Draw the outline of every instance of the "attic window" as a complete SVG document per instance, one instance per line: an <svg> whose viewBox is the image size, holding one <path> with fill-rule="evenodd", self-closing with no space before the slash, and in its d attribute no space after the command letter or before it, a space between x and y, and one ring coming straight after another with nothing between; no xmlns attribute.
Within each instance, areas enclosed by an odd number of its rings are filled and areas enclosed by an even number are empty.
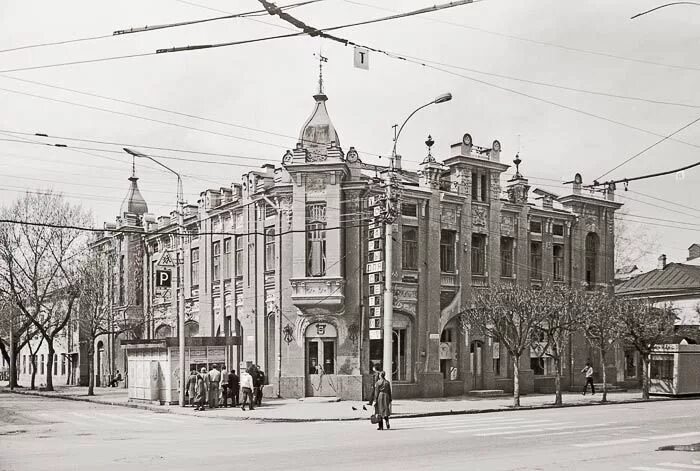
<svg viewBox="0 0 700 471"><path fill-rule="evenodd" d="M412 217L417 217L417 204L413 203L402 203L401 208L401 212L403 216Z"/></svg>
<svg viewBox="0 0 700 471"><path fill-rule="evenodd" d="M563 236L564 234L564 228L563 224L553 224L552 229L552 231L553 235L558 236Z"/></svg>
<svg viewBox="0 0 700 471"><path fill-rule="evenodd" d="M531 221L530 224L530 232L533 233L542 233L542 223L539 221Z"/></svg>

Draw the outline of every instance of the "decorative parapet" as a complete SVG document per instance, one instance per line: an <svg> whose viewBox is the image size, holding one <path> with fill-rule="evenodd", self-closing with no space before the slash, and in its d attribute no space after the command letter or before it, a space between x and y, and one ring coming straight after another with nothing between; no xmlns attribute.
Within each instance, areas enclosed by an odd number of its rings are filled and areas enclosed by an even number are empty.
<svg viewBox="0 0 700 471"><path fill-rule="evenodd" d="M296 306L305 308L314 307L339 308L344 305L344 286L345 282L342 277L305 277L303 278L291 278L290 282L292 289L291 299Z"/></svg>

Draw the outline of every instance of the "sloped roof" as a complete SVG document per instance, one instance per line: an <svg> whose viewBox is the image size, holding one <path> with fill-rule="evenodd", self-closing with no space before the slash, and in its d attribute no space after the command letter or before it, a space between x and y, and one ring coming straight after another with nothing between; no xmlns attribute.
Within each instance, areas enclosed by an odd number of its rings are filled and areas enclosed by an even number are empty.
<svg viewBox="0 0 700 471"><path fill-rule="evenodd" d="M640 275L621 283L614 288L617 295L646 295L659 294L667 292L674 293L700 291L700 267L677 263L670 263L663 269L656 269Z"/></svg>

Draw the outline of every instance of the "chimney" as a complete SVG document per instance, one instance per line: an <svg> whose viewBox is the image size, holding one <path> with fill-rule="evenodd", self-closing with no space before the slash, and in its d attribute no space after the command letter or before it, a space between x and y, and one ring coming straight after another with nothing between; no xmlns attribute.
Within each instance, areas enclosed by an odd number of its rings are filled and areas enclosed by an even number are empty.
<svg viewBox="0 0 700 471"><path fill-rule="evenodd" d="M697 244L692 244L688 249L689 254L687 258L688 261L693 260L700 257L700 244L695 243Z"/></svg>
<svg viewBox="0 0 700 471"><path fill-rule="evenodd" d="M661 270L665 269L666 265L667 258L665 254L662 254L662 255L658 257L658 269Z"/></svg>

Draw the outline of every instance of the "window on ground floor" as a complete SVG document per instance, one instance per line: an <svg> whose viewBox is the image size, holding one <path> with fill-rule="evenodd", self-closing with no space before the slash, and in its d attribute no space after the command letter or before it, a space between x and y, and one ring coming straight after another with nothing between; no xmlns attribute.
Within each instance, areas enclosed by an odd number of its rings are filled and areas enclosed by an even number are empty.
<svg viewBox="0 0 700 471"><path fill-rule="evenodd" d="M40 374L43 375L45 370L45 356L46 355L42 354L40 356Z"/></svg>
<svg viewBox="0 0 700 471"><path fill-rule="evenodd" d="M535 357L530 359L531 361L530 366L533 371L534 375L539 376L554 376L556 371L554 359L550 357L545 356L541 357Z"/></svg>
<svg viewBox="0 0 700 471"><path fill-rule="evenodd" d="M650 378L658 380L673 380L674 364L673 356L669 355L653 355L651 359L650 372Z"/></svg>

